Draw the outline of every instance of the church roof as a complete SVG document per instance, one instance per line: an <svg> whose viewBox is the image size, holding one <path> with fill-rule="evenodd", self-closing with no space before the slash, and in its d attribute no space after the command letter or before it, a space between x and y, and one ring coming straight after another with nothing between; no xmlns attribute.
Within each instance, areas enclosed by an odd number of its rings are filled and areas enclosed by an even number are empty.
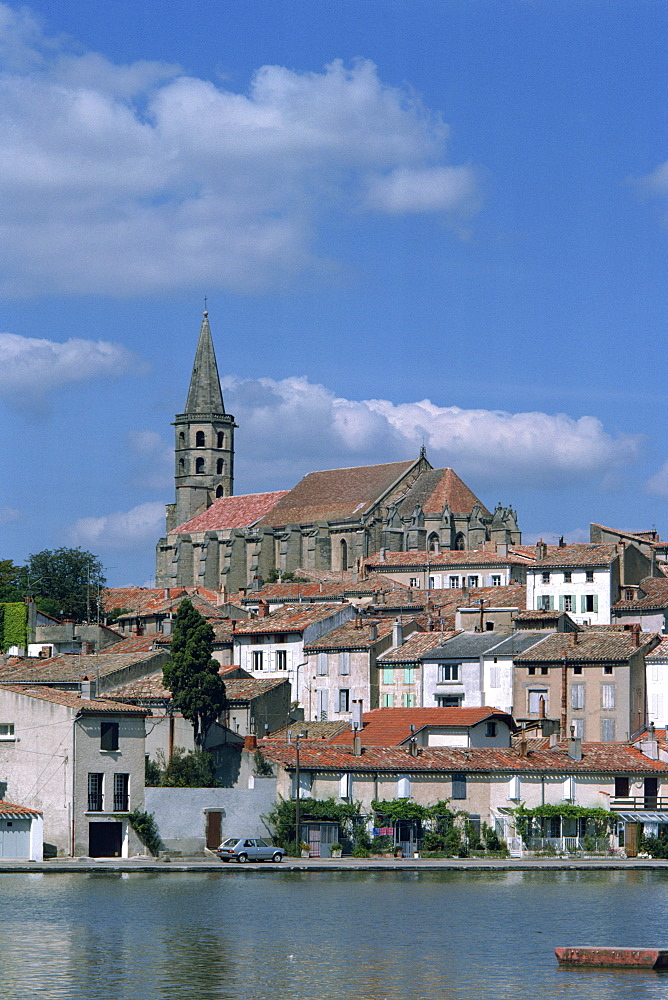
<svg viewBox="0 0 668 1000"><path fill-rule="evenodd" d="M288 524L311 524L315 522L345 519L361 516L390 490L392 486L416 464L415 460L402 462L313 472L305 476L262 520L262 526L282 526Z"/></svg>
<svg viewBox="0 0 668 1000"><path fill-rule="evenodd" d="M221 414L225 413L219 376L207 313L205 310L202 322L185 410L185 414L209 414L214 413Z"/></svg>
<svg viewBox="0 0 668 1000"><path fill-rule="evenodd" d="M276 491L272 492L218 498L207 509L173 530L169 534L188 533L249 527L268 514L277 503L287 495L287 491Z"/></svg>
<svg viewBox="0 0 668 1000"><path fill-rule="evenodd" d="M447 503L451 512L459 514L470 514L476 504L480 508L483 516L492 516L486 507L451 468L444 468L423 473L406 495L400 507L401 516L409 515L418 502L426 514L440 514Z"/></svg>

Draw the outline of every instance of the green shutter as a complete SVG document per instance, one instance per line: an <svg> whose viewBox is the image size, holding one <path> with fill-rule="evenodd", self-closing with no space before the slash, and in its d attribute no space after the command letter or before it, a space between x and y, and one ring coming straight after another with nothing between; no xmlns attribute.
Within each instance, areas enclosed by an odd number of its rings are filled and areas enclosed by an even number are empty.
<svg viewBox="0 0 668 1000"><path fill-rule="evenodd" d="M554 597L550 595L549 600L549 608L550 610L554 610Z"/></svg>
<svg viewBox="0 0 668 1000"><path fill-rule="evenodd" d="M581 595L581 613L585 614L586 610L586 602L585 595Z"/></svg>
<svg viewBox="0 0 668 1000"><path fill-rule="evenodd" d="M598 610L598 595L594 595L593 602L594 610L595 614Z"/></svg>
<svg viewBox="0 0 668 1000"><path fill-rule="evenodd" d="M564 599L563 595L559 595L559 611L563 613L564 607Z"/></svg>

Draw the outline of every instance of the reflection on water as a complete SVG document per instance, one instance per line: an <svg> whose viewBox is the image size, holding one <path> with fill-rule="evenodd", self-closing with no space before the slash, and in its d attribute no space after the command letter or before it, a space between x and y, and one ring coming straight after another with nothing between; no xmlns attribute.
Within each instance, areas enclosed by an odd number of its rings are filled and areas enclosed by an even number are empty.
<svg viewBox="0 0 668 1000"><path fill-rule="evenodd" d="M668 902L668 881L662 872L577 872L445 873L394 872L326 873L251 872L228 869L200 874L0 875L2 899L0 998L39 997L51 1000L145 1000L247 1000L340 1000L468 1000L518 998L578 1000L658 1000L668 995L668 976L650 973L558 969L553 948L565 944L668 945L661 918Z"/></svg>

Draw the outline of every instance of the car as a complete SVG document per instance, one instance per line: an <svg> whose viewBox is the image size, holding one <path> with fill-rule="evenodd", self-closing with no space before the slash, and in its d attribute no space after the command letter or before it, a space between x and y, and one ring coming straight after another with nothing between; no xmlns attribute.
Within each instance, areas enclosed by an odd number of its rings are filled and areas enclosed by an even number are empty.
<svg viewBox="0 0 668 1000"><path fill-rule="evenodd" d="M222 842L215 852L221 861L228 862L234 858L240 863L251 861L271 860L275 862L281 862L285 853L283 849L266 843L263 839L257 837L251 838L245 838L231 837Z"/></svg>

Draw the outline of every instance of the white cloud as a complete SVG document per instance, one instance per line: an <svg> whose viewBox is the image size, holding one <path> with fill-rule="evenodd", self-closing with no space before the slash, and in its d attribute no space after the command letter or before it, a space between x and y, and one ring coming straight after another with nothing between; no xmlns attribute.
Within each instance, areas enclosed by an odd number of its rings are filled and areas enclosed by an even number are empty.
<svg viewBox="0 0 668 1000"><path fill-rule="evenodd" d="M668 461L666 461L658 471L646 482L645 487L646 492L650 494L662 497L668 497Z"/></svg>
<svg viewBox="0 0 668 1000"><path fill-rule="evenodd" d="M61 343L39 338L31 338L9 333L0 333L0 397L14 401L44 398L54 389L99 378L117 377L129 371L136 363L133 354L123 346L103 341L72 339Z"/></svg>
<svg viewBox="0 0 668 1000"><path fill-rule="evenodd" d="M129 294L179 287L261 287L318 265L317 236L321 211L439 212L456 219L476 208L476 178L471 167L446 164L447 125L408 90L384 85L372 63L361 60L348 68L336 60L320 73L300 73L276 65L259 68L245 93L233 92L206 80L182 75L178 67L153 61L116 66L100 54L75 52L65 41L48 38L30 15L20 15L0 3L0 52L6 53L5 71L0 77L0 192L3 208L0 224L0 290L8 294L35 290Z"/></svg>
<svg viewBox="0 0 668 1000"><path fill-rule="evenodd" d="M132 549L155 541L165 530L165 505L160 502L147 502L126 511L118 511L104 516L81 518L67 529L68 544L88 549Z"/></svg>
<svg viewBox="0 0 668 1000"><path fill-rule="evenodd" d="M284 485L315 467L322 468L416 457L423 442L434 466L452 466L463 477L471 477L479 487L502 486L545 489L568 485L601 484L615 470L635 461L640 447L639 437L609 434L596 417L534 412L521 413L441 407L428 400L397 405L387 400L352 400L336 397L323 386L309 383L307 379L294 377L279 381L267 379L241 381L230 378L223 381L226 404L240 424L237 469L246 478L261 476L265 487L273 481Z"/></svg>
<svg viewBox="0 0 668 1000"><path fill-rule="evenodd" d="M20 511L3 505L0 509L0 524L8 524L18 520L23 516Z"/></svg>

